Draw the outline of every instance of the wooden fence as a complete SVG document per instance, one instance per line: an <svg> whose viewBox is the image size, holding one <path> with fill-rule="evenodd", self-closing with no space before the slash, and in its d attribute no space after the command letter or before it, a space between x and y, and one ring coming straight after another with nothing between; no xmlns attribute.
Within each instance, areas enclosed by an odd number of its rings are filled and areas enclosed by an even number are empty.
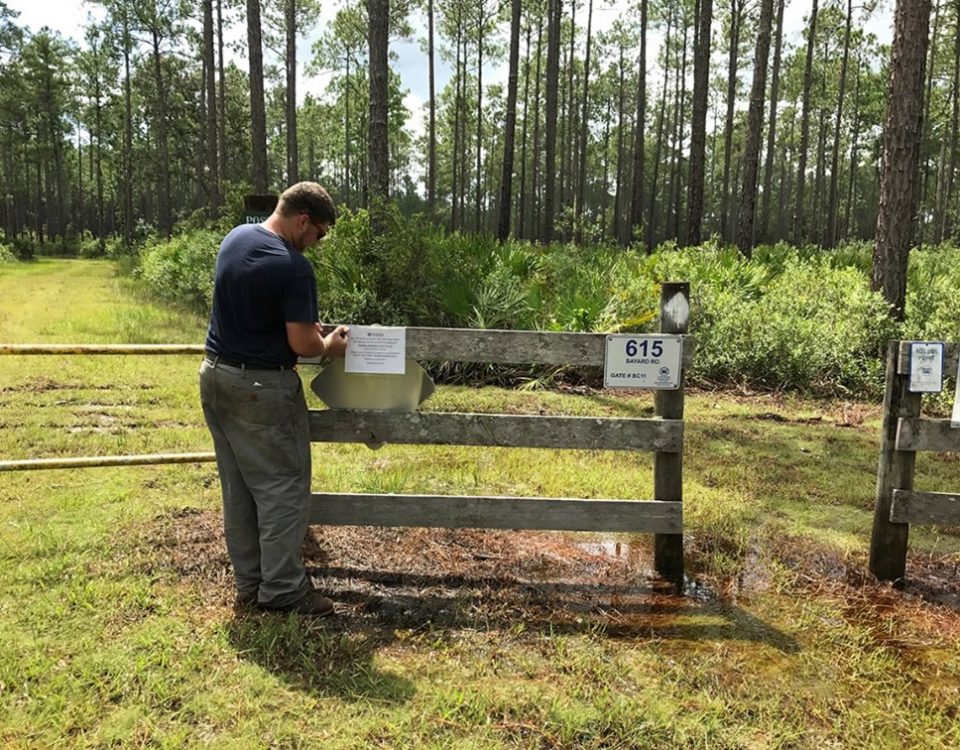
<svg viewBox="0 0 960 750"><path fill-rule="evenodd" d="M682 478L684 375L692 360L691 346L684 346L680 388L655 392L655 419L415 412L407 413L343 410L311 410L310 417L311 440L321 442L430 444L567 449L646 451L654 453L654 495L650 503L631 499L609 499L313 493L310 520L312 524L640 532L655 533L655 570L664 577L679 581L683 575ZM423 361L445 361L603 367L606 335L602 334L423 328L406 328L406 356ZM689 283L666 283L661 290L661 333L686 334L689 303Z"/></svg>
<svg viewBox="0 0 960 750"><path fill-rule="evenodd" d="M909 524L960 524L960 494L914 491L915 456L917 451L960 452L960 429L952 426L951 420L923 418L921 414L922 394L909 391L910 341L893 341L888 347L881 447L869 565L871 571L882 580L898 580L904 578ZM951 377L957 373L960 343L947 343L942 371Z"/></svg>
<svg viewBox="0 0 960 750"><path fill-rule="evenodd" d="M654 491L652 501L609 499L313 493L310 521L314 524L597 531L654 533L654 567L661 576L680 581L683 576L682 476L684 376L692 361L692 341L688 338L689 283L672 281L661 288L661 332L684 338L679 389L655 391L655 419L419 412L407 413L343 409L311 410L309 419L312 442L400 443L599 450L646 451L654 453ZM606 334L411 327L406 329L406 353L409 358L428 361L603 367ZM184 454L78 457L0 461L0 471L12 471L213 461L213 452ZM201 354L204 348L192 345L32 345L0 344L0 354L168 355ZM306 365L317 361L301 358Z"/></svg>

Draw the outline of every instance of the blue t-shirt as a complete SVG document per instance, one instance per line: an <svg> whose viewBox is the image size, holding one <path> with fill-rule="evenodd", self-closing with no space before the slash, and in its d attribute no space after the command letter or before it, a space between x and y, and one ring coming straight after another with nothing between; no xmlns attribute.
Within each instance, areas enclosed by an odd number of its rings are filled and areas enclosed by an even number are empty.
<svg viewBox="0 0 960 750"><path fill-rule="evenodd" d="M312 267L305 257L283 239L259 225L242 225L233 229L222 242L216 262L212 312L205 347L227 360L249 364L293 366L298 357L288 345L285 322L313 323L319 321L315 277Z"/></svg>

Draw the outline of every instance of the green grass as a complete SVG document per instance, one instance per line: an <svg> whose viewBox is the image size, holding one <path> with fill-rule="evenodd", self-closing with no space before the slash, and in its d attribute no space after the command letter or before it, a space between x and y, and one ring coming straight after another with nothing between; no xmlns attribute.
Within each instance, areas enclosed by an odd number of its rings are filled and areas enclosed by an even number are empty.
<svg viewBox="0 0 960 750"><path fill-rule="evenodd" d="M949 529L912 529L908 569L918 585L904 593L874 583L863 573L871 519L880 423L877 405L695 392L686 403L685 498L689 587L683 598L646 581L651 539L617 538L638 556L639 571L576 547L609 543L603 536L497 534L459 537L441 532L355 532L368 547L349 549L334 532L320 532L321 554L337 555L342 575L324 574L347 609L332 622L234 612L223 542L214 535L220 494L213 464L0 474L0 746L15 748L158 747L493 748L950 748L960 746L960 603L936 594L955 590L960 538ZM210 450L196 394L197 357L0 356L0 458ZM650 457L610 452L383 446L314 446L314 486L323 490L647 498L652 492ZM204 320L149 304L105 262L45 260L0 267L0 342L201 342ZM498 412L648 416L651 397L442 387L424 408ZM457 573L456 560L500 556L515 537L518 583L443 576ZM918 459L917 485L923 489L960 490L960 460L933 454ZM559 559L576 553L595 572L592 578ZM417 545L420 555L405 561L396 555L402 545ZM396 586L375 580L376 573L404 579Z"/></svg>

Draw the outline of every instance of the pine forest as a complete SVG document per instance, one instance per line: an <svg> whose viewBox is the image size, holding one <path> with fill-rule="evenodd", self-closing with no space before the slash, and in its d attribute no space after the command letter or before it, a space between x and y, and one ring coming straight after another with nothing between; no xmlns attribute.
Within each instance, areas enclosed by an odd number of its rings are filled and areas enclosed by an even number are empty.
<svg viewBox="0 0 960 750"><path fill-rule="evenodd" d="M312 0L100 0L78 39L18 25L18 15L0 0L0 224L8 237L30 236L41 243L79 236L132 238L146 227L168 236L182 220L217 215L244 193L276 192L302 178L325 184L341 207L363 208L384 191L405 214L421 213L446 229L541 241L695 244L712 235L749 253L753 245L784 240L829 248L849 239L874 239L878 227L890 52L873 31L891 23L892 8L876 0L517 0L342 0L333 11ZM923 74L915 242L939 243L956 232L960 61L960 0L933 0L930 8ZM392 47L417 44L430 85L419 112L410 111ZM304 88L303 79L326 71L323 89ZM297 55L298 41L313 37L310 56Z"/></svg>

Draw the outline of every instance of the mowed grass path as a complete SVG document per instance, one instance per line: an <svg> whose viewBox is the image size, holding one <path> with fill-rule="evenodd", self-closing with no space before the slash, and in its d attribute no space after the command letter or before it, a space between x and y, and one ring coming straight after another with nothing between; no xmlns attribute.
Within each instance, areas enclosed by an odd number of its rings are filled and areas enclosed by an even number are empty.
<svg viewBox="0 0 960 750"><path fill-rule="evenodd" d="M343 613L327 623L234 610L221 539L214 537L220 496L213 464L0 474L0 746L15 748L155 747L292 748L948 748L960 747L960 598L956 594L960 539L951 529L913 530L907 591L876 584L864 572L875 479L879 410L875 404L809 402L800 398L699 393L688 396L685 486L689 587L681 598L648 583L650 539L518 534L525 546L510 557L502 535L386 531L351 537L362 542L347 550L336 534L319 530L310 553L322 585L336 586ZM0 356L0 459L210 450L196 395L197 357ZM609 452L346 446L314 446L314 486L324 490L647 498L652 492L650 457ZM197 316L153 306L106 261L45 260L0 268L0 342L202 342L205 322ZM426 407L442 410L649 416L649 395L442 388ZM960 490L960 463L952 456L921 456L917 487L935 490ZM476 581L449 566L456 558L494 566L517 581ZM576 550L595 577L550 578ZM614 542L632 550L629 561L616 557ZM411 547L420 554L404 562L397 551Z"/></svg>

